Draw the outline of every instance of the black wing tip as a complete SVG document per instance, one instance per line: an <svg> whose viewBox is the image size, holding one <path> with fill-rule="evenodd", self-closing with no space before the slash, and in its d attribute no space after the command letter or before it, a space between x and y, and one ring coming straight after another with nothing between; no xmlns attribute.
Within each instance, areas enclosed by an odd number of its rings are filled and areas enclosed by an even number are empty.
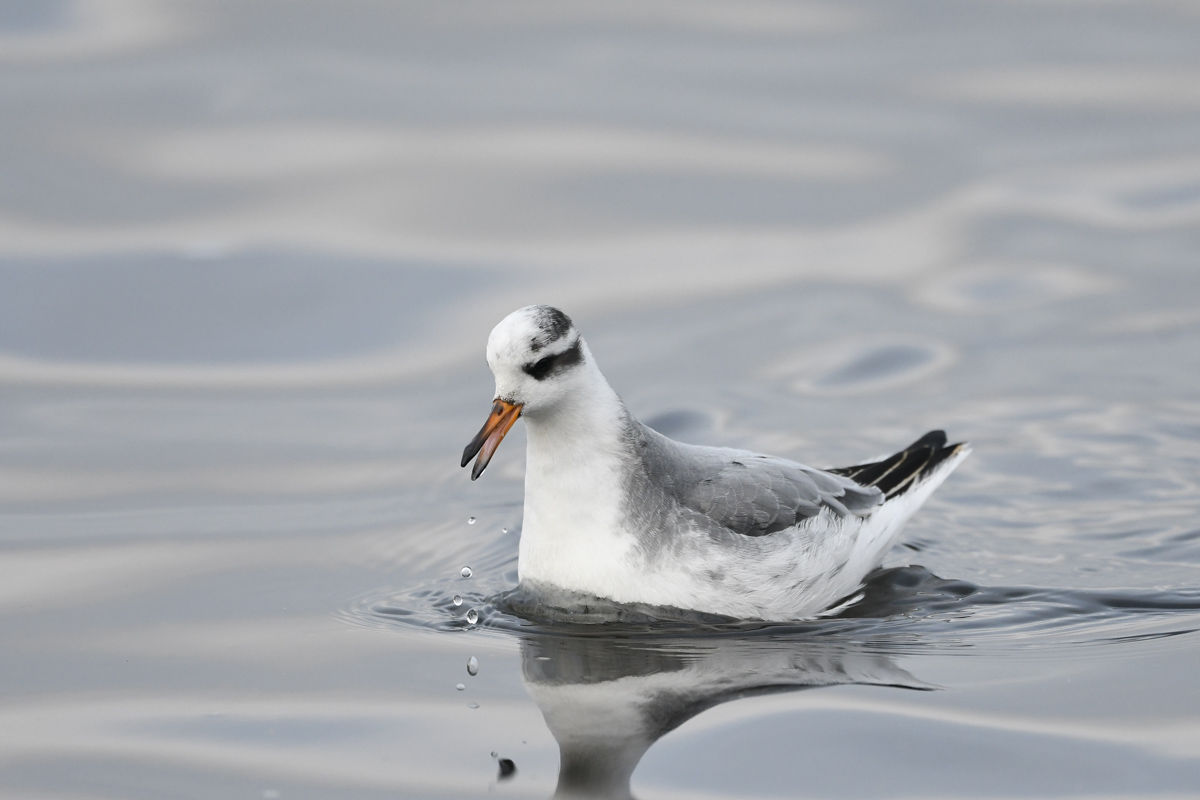
<svg viewBox="0 0 1200 800"><path fill-rule="evenodd" d="M927 446L936 449L942 448L946 446L947 436L944 430L937 429L928 432L910 445L904 451L912 450Z"/></svg>
<svg viewBox="0 0 1200 800"><path fill-rule="evenodd" d="M888 499L901 495L930 475L944 462L960 452L967 446L966 442L947 444L947 436L943 430L934 430L927 433L902 450L880 461L833 469L828 471L850 478L863 485L878 487Z"/></svg>

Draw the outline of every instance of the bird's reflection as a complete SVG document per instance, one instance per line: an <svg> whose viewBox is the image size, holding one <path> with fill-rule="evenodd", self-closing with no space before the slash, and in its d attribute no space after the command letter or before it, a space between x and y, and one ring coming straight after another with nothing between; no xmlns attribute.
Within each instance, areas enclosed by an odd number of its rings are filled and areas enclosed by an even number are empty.
<svg viewBox="0 0 1200 800"><path fill-rule="evenodd" d="M932 688L896 665L888 656L843 642L788 641L763 637L684 638L647 640L598 637L532 636L522 640L523 679L527 690L536 702L560 748L560 768L556 797L629 798L631 775L647 749L662 736L702 711L730 700L760 694L843 684L883 685L916 689Z"/></svg>

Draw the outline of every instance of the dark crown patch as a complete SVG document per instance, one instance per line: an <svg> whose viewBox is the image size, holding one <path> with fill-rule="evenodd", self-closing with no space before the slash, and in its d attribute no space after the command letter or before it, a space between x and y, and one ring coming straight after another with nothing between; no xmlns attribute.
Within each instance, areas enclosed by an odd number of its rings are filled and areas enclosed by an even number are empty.
<svg viewBox="0 0 1200 800"><path fill-rule="evenodd" d="M546 305L534 306L534 324L539 328L540 332L531 342L531 350L536 353L565 336L572 328L573 324L571 319L565 314L556 308Z"/></svg>

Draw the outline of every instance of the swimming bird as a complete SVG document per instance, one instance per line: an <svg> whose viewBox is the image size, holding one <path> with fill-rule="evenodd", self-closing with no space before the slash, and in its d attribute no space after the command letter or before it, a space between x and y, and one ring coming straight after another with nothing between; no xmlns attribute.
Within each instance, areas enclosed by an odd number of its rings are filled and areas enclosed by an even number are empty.
<svg viewBox="0 0 1200 800"><path fill-rule="evenodd" d="M462 467L476 458L470 477L477 480L517 418L525 418L527 431L524 513L518 556L520 586L536 593L585 595L622 603L673 608L744 619L781 621L812 618L850 601L868 573L879 566L907 520L970 451L965 443L947 444L944 432L932 431L891 457L850 467L821 470L778 457L734 449L685 444L668 438L634 419L601 373L584 339L566 314L551 306L535 305L512 312L490 332L486 357L495 379L494 407L485 424L463 452Z"/></svg>

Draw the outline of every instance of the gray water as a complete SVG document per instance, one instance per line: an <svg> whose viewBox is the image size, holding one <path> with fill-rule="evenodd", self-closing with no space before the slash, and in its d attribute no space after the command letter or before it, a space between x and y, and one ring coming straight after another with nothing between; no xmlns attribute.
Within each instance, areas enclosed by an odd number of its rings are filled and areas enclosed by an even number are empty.
<svg viewBox="0 0 1200 800"><path fill-rule="evenodd" d="M0 20L0 797L27 798L378 798L635 794L640 797L1200 798L1200 12L1194 2L442 3L7 0ZM540 619L514 596L525 434L518 425L478 483L456 464L490 408L492 383L481 353L489 329L509 311L532 302L556 303L573 316L613 385L636 415L683 441L744 447L835 467L894 450L934 427L976 450L917 516L860 603L837 618L796 625Z"/></svg>

